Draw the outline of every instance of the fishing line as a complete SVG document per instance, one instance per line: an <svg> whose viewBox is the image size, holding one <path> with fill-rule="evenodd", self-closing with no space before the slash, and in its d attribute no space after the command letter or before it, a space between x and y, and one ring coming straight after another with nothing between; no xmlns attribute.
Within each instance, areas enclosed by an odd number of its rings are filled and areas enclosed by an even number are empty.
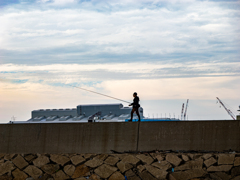
<svg viewBox="0 0 240 180"><path fill-rule="evenodd" d="M94 91L79 87L68 84L66 85L68 85L79 89L94 93L100 95L110 98L121 101L127 103L132 103L118 98L117 98L107 95L100 93Z"/></svg>

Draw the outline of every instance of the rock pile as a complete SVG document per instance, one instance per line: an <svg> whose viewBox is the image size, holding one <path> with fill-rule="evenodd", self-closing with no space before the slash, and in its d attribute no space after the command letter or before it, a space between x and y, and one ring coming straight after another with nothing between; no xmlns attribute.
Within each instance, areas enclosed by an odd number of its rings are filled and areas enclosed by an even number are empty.
<svg viewBox="0 0 240 180"><path fill-rule="evenodd" d="M172 153L154 152L156 153L132 154L0 154L0 180L32 180L36 179L43 180L66 180L70 179L81 180L87 179L92 180L126 180L156 180L158 179L163 180L167 179L172 180L186 180L190 179L195 180L208 180L212 179L217 180L240 180L240 154L236 153L211 153L207 154L201 153Z"/></svg>

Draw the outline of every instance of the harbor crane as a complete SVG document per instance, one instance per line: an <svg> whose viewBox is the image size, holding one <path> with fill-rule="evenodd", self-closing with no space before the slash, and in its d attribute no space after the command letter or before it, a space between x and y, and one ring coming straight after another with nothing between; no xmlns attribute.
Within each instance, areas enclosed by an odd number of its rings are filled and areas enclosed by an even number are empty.
<svg viewBox="0 0 240 180"><path fill-rule="evenodd" d="M189 99L187 99L185 110L184 116L184 120L186 120L186 116L188 105Z"/></svg>
<svg viewBox="0 0 240 180"><path fill-rule="evenodd" d="M218 97L216 97L218 101L224 108L227 112L232 118L233 120L237 120L235 118L235 116L230 109L228 109Z"/></svg>
<svg viewBox="0 0 240 180"><path fill-rule="evenodd" d="M187 99L185 110L185 113L184 110L184 102L182 105L181 118L181 120L186 120L187 109L188 105L189 99Z"/></svg>

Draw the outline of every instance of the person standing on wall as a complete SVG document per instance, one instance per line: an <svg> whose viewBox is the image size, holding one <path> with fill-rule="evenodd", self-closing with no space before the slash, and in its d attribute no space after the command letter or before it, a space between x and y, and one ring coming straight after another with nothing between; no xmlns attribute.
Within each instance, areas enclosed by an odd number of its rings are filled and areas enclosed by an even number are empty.
<svg viewBox="0 0 240 180"><path fill-rule="evenodd" d="M131 119L128 121L132 122L133 116L133 114L135 111L138 117L140 122L140 115L138 110L140 106L139 101L140 101L138 95L137 97L137 93L135 91L133 94L134 100L133 98L133 103L132 103L128 106L133 106L131 113Z"/></svg>

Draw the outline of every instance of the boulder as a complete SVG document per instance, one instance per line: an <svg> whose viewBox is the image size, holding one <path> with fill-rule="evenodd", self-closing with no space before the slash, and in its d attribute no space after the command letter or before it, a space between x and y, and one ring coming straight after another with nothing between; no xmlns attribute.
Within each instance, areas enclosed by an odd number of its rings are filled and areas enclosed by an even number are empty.
<svg viewBox="0 0 240 180"><path fill-rule="evenodd" d="M212 165L216 163L218 161L213 157L210 158L204 161L204 163L207 168Z"/></svg>
<svg viewBox="0 0 240 180"><path fill-rule="evenodd" d="M82 164L83 165L80 165L76 167L74 172L72 176L73 180L75 178L83 177L81 176L86 176L89 172L90 171L88 167L86 165Z"/></svg>
<svg viewBox="0 0 240 180"><path fill-rule="evenodd" d="M20 169L22 169L26 167L27 165L28 167L28 163L21 155L17 155L17 157L16 157L11 161Z"/></svg>
<svg viewBox="0 0 240 180"><path fill-rule="evenodd" d="M234 164L234 166L240 166L240 157L235 157Z"/></svg>
<svg viewBox="0 0 240 180"><path fill-rule="evenodd" d="M158 168L162 170L167 170L171 168L172 168L172 166L169 162L165 161L158 161L160 162L156 162L152 164L151 165Z"/></svg>
<svg viewBox="0 0 240 180"><path fill-rule="evenodd" d="M156 157L157 161L163 161L165 159L161 156L163 155L157 155Z"/></svg>
<svg viewBox="0 0 240 180"><path fill-rule="evenodd" d="M103 162L106 164L110 165L115 166L115 165L119 160L119 158L118 157L110 156Z"/></svg>
<svg viewBox="0 0 240 180"><path fill-rule="evenodd" d="M0 176L1 176L6 173L9 172L11 172L14 168L15 170L15 167L13 163L9 161L5 161L7 162L0 164Z"/></svg>
<svg viewBox="0 0 240 180"><path fill-rule="evenodd" d="M125 177L118 171L115 172L110 176L108 180L125 180Z"/></svg>
<svg viewBox="0 0 240 180"><path fill-rule="evenodd" d="M62 155L55 154L51 154L50 159L54 162L63 166L71 160L67 157Z"/></svg>
<svg viewBox="0 0 240 180"><path fill-rule="evenodd" d="M77 156L72 156L71 159L71 161L75 166L81 164L86 161L85 158L84 158L80 155L75 155Z"/></svg>
<svg viewBox="0 0 240 180"><path fill-rule="evenodd" d="M213 156L212 154L205 154L201 157L206 160Z"/></svg>
<svg viewBox="0 0 240 180"><path fill-rule="evenodd" d="M64 167L64 171L68 176L72 176L75 171L75 166L71 165L67 165Z"/></svg>
<svg viewBox="0 0 240 180"><path fill-rule="evenodd" d="M103 161L97 158L93 158L95 159L90 160L85 163L86 166L93 168L95 168L103 164Z"/></svg>
<svg viewBox="0 0 240 180"><path fill-rule="evenodd" d="M172 164L172 165L177 166L181 163L182 159L180 159L177 155L171 154L167 154L166 159L166 160Z"/></svg>
<svg viewBox="0 0 240 180"><path fill-rule="evenodd" d="M53 174L53 178L56 180L64 180L69 179L69 175L68 177L62 170L58 171L57 173Z"/></svg>
<svg viewBox="0 0 240 180"><path fill-rule="evenodd" d="M122 159L122 162L131 164L135 166L137 166L137 165L140 161L140 160L132 155L128 155Z"/></svg>
<svg viewBox="0 0 240 180"><path fill-rule="evenodd" d="M158 169L159 168L154 167L150 165L145 165L146 170L150 173L155 177L158 179L166 179L166 177L168 173L167 171Z"/></svg>
<svg viewBox="0 0 240 180"><path fill-rule="evenodd" d="M235 158L235 154L219 154L218 157L218 165L227 164L231 165L231 163L232 165Z"/></svg>
<svg viewBox="0 0 240 180"><path fill-rule="evenodd" d="M154 161L153 158L151 156L142 154L138 154L140 155L135 156L143 162L143 163L151 165L150 164Z"/></svg>
<svg viewBox="0 0 240 180"><path fill-rule="evenodd" d="M100 154L95 157L93 158L97 158L103 161L109 156L106 154Z"/></svg>
<svg viewBox="0 0 240 180"><path fill-rule="evenodd" d="M240 166L236 166L238 167L233 167L231 171L231 175L232 177L240 175Z"/></svg>
<svg viewBox="0 0 240 180"><path fill-rule="evenodd" d="M5 175L0 176L0 180L12 180L13 178L9 175L5 174Z"/></svg>
<svg viewBox="0 0 240 180"><path fill-rule="evenodd" d="M92 174L89 178L89 179L94 180L100 180L100 177L98 175L94 174Z"/></svg>
<svg viewBox="0 0 240 180"><path fill-rule="evenodd" d="M95 154L85 154L83 155L86 160L90 160L88 159L95 157L97 155Z"/></svg>
<svg viewBox="0 0 240 180"><path fill-rule="evenodd" d="M231 178L231 176L223 172L216 172L213 174L216 174L219 178L220 176L221 180L230 180Z"/></svg>
<svg viewBox="0 0 240 180"><path fill-rule="evenodd" d="M233 165L221 165L219 166L211 166L206 170L209 172L222 171L226 172L230 170L231 169Z"/></svg>
<svg viewBox="0 0 240 180"><path fill-rule="evenodd" d="M240 176L237 176L231 179L232 180L240 180Z"/></svg>
<svg viewBox="0 0 240 180"><path fill-rule="evenodd" d="M142 178L140 179L147 180L158 180L156 178L151 175L148 171L143 171L145 172L142 172L138 175Z"/></svg>
<svg viewBox="0 0 240 180"><path fill-rule="evenodd" d="M203 160L200 158L196 160L189 161L182 165L174 168L174 171L180 171L192 169L202 169L203 164Z"/></svg>
<svg viewBox="0 0 240 180"><path fill-rule="evenodd" d="M37 159L33 160L33 164L38 167L40 168L44 165L49 163L50 162L48 157L43 155L41 157L40 155Z"/></svg>
<svg viewBox="0 0 240 180"><path fill-rule="evenodd" d="M28 166L28 167L24 169L24 172L27 173L27 174L35 179L37 179L42 175L42 171L40 169L35 166L31 165Z"/></svg>
<svg viewBox="0 0 240 180"><path fill-rule="evenodd" d="M105 178L105 179L112 175L116 170L117 172L117 168L115 167L109 166L111 165L104 164L102 165L93 171L101 177L101 178Z"/></svg>
<svg viewBox="0 0 240 180"><path fill-rule="evenodd" d="M5 160L10 160L17 155L15 154L5 154L4 159Z"/></svg>
<svg viewBox="0 0 240 180"><path fill-rule="evenodd" d="M123 173L128 170L134 167L131 165L132 164L122 162L121 160L118 164L117 162L117 166L119 170Z"/></svg>
<svg viewBox="0 0 240 180"><path fill-rule="evenodd" d="M12 173L13 176L15 180L24 180L29 176L22 171L17 168L18 169L15 169Z"/></svg>
<svg viewBox="0 0 240 180"><path fill-rule="evenodd" d="M189 161L189 157L186 155L182 154L182 159L185 161Z"/></svg>
<svg viewBox="0 0 240 180"><path fill-rule="evenodd" d="M206 175L206 171L205 171L202 169L192 169L190 170L175 172L169 175L171 176L169 176L170 178L168 179L173 180L184 180L191 179L199 177L202 177Z"/></svg>
<svg viewBox="0 0 240 180"><path fill-rule="evenodd" d="M125 175L126 177L130 177L135 176L135 174L131 169L127 171L126 170Z"/></svg>
<svg viewBox="0 0 240 180"><path fill-rule="evenodd" d="M49 174L53 174L57 172L59 170L60 166L57 164L46 164L41 167L41 168L45 173Z"/></svg>
<svg viewBox="0 0 240 180"><path fill-rule="evenodd" d="M32 155L34 154L30 154L24 157L26 161L28 161L30 164L34 158L35 159L36 156Z"/></svg>
<svg viewBox="0 0 240 180"><path fill-rule="evenodd" d="M142 173L141 172L146 169L145 168L143 165L139 165L137 166L138 172Z"/></svg>
<svg viewBox="0 0 240 180"><path fill-rule="evenodd" d="M134 175L136 176L129 177L128 180L141 180L138 176Z"/></svg>
<svg viewBox="0 0 240 180"><path fill-rule="evenodd" d="M1 159L7 154L4 153L0 153L0 159Z"/></svg>

